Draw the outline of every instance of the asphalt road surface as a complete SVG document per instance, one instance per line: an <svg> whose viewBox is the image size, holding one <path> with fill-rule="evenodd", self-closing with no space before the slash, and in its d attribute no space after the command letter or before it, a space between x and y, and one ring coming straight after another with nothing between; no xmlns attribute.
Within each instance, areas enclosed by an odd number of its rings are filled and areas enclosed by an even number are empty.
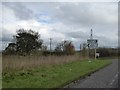
<svg viewBox="0 0 120 90"><path fill-rule="evenodd" d="M118 69L118 60L112 60L112 64L111 64L108 66L94 73L89 76L85 77L87 78L81 79L64 87L65 88L118 88L118 72L119 74Z"/></svg>

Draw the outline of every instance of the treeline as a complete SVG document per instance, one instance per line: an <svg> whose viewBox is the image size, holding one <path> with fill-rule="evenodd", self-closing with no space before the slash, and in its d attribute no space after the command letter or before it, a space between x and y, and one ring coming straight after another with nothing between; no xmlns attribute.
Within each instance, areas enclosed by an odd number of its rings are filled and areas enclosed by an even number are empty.
<svg viewBox="0 0 120 90"><path fill-rule="evenodd" d="M96 57L108 57L116 56L120 56L120 50L117 48L110 48L104 47L100 47L96 49L96 54L97 52ZM89 49L82 49L80 52L83 57L85 56L89 56L90 58L94 58L95 56L95 49L87 50ZM119 50L119 54L118 52ZM99 53L99 56L98 55Z"/></svg>
<svg viewBox="0 0 120 90"><path fill-rule="evenodd" d="M96 57L107 57L116 56L120 56L120 48L114 48L102 47L98 47L96 50ZM87 43L83 43L82 45L81 43L82 49L79 50L81 51L76 53L80 53L81 56L86 57L87 56L91 58L95 58L95 49L88 49Z"/></svg>
<svg viewBox="0 0 120 90"><path fill-rule="evenodd" d="M73 55L78 52L75 51L75 48L72 42L73 41L65 40L63 41L58 43L55 48L54 50L49 50L47 46L43 44L44 41L40 38L40 34L37 32L30 30L20 29L15 33L17 34L13 36L14 42L10 43L9 44L2 53L4 55L19 55L23 56L30 55L46 55L44 56L51 55ZM116 48L112 48L100 47L98 48L97 49L97 53L99 53L99 57L105 57L114 56L118 56L118 49ZM90 54L89 52L87 43L84 43L80 45L80 50L79 54L84 57L88 57L89 56L94 57L95 53L94 50L90 50ZM120 53L119 54L120 56Z"/></svg>
<svg viewBox="0 0 120 90"><path fill-rule="evenodd" d="M100 55L100 57L107 57L112 56L116 56L120 55L120 53L118 53L118 48L111 48L101 47L97 49L97 51Z"/></svg>
<svg viewBox="0 0 120 90"><path fill-rule="evenodd" d="M1 53L4 55L24 55L22 56L30 55L36 55L34 54L39 55L71 55L75 54L75 48L72 42L73 41L70 41L66 40L61 42L56 45L55 50L52 51L47 49L47 45L46 47L43 43L43 41L44 40L40 39L40 35L39 33L32 30L19 29L17 32L17 34L13 36L13 38L15 42L9 43L8 47L6 47L4 51Z"/></svg>

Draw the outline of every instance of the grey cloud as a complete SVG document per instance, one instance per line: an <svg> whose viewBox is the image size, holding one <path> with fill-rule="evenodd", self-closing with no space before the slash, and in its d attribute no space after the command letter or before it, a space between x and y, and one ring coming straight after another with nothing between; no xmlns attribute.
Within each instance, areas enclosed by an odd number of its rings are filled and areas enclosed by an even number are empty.
<svg viewBox="0 0 120 90"><path fill-rule="evenodd" d="M76 48L79 48L79 44L82 44L83 42L87 42L87 39L90 38L90 33L86 33L79 31L75 31L77 32L68 32L67 35L69 35L71 37L76 39L78 41L73 41L75 44ZM104 36L100 36L96 34L97 35L93 35L93 38L98 39L98 43L100 47L103 46L104 46L111 47L109 46L113 47L117 47L118 43L118 40L113 39L112 41L110 38Z"/></svg>
<svg viewBox="0 0 120 90"><path fill-rule="evenodd" d="M2 4L11 9L14 11L15 16L21 20L21 19L24 20L32 19L34 16L33 11L29 9L25 6L25 1L24 4L21 2L3 2Z"/></svg>
<svg viewBox="0 0 120 90"><path fill-rule="evenodd" d="M20 19L24 19L27 20L33 18L35 18L34 13L35 10L38 15L43 12L50 16L53 21L62 23L63 24L67 27L69 27L69 29L67 28L67 29L63 27L62 29L62 27L58 30L53 30L53 32L65 34L66 38L74 38L77 40L72 42L76 43L75 44L77 48L79 48L79 44L86 41L89 37L89 34L91 27L95 33L94 37L97 38L100 46L114 46L117 44L116 40L110 40L109 36L108 36L110 32L116 32L117 34L117 22L113 20L116 16L117 18L117 11L115 7L118 5L116 4L114 5L113 3L109 4L110 3L76 3L78 4L72 3L59 3L39 3L27 3L27 5L24 1L24 3L4 3L2 4L14 10L15 15ZM47 39L45 39L50 37L45 36L47 37L43 39L48 46L49 44L49 40ZM53 40L54 43L57 44L57 40ZM81 32L85 30L88 31L87 33ZM102 36L98 36L99 33L103 35ZM57 26L55 26L51 28L55 28ZM107 39L106 37L103 37L107 35ZM59 38L54 38L57 39ZM29 10L28 8L29 6ZM74 32L73 30L74 28ZM5 40L7 40L6 38Z"/></svg>
<svg viewBox="0 0 120 90"><path fill-rule="evenodd" d="M9 31L5 29L2 29L2 40L1 38L2 42L11 42L13 38L13 34L9 33Z"/></svg>
<svg viewBox="0 0 120 90"><path fill-rule="evenodd" d="M0 50L4 50L8 45L11 41L12 43L13 38L13 34L10 33L9 30L7 30L3 28L2 29L2 37L0 39L0 43L1 45Z"/></svg>
<svg viewBox="0 0 120 90"><path fill-rule="evenodd" d="M116 46L117 44L117 40L110 40L109 35L112 31L113 33L116 32L117 34L117 20L116 22L117 16L117 5L112 3L78 3L78 5L76 5L72 3L66 3L68 4L64 4L60 5L60 6L57 12L53 17L57 19L63 23L67 26L73 28L73 26L75 30L74 31L76 32L67 31L66 30L66 34L74 38L82 38L82 41L85 41L85 39L89 38L89 33L83 33L79 31L77 33L76 30L78 29L85 28L89 31L92 27L93 29L96 33L97 34L101 33L103 36L100 36L100 37L96 35L96 39L97 37L99 40L99 45L102 46ZM104 36L107 36L107 38L105 37Z"/></svg>
<svg viewBox="0 0 120 90"><path fill-rule="evenodd" d="M65 33L71 37L76 38L84 39L89 38L89 35L88 35L83 32L79 31L74 31L76 32L71 32Z"/></svg>
<svg viewBox="0 0 120 90"><path fill-rule="evenodd" d="M10 42L12 40L11 35L6 36L8 37L3 36L2 39L2 41L6 41Z"/></svg>
<svg viewBox="0 0 120 90"><path fill-rule="evenodd" d="M98 40L99 46L103 46L112 47L117 47L118 45L118 40L112 40L106 37L102 36L96 36L96 37Z"/></svg>
<svg viewBox="0 0 120 90"><path fill-rule="evenodd" d="M115 15L117 18L117 11L116 9L118 8L112 8L117 6L112 6L112 4L109 5L109 3L78 3L78 5L73 4L75 3L71 3L61 4L60 2L59 9L56 10L57 13L53 13L53 19L57 19L63 23L72 27L78 27L76 28L85 27L97 27L114 28L114 24L115 25L118 23L113 20L110 20L115 18Z"/></svg>

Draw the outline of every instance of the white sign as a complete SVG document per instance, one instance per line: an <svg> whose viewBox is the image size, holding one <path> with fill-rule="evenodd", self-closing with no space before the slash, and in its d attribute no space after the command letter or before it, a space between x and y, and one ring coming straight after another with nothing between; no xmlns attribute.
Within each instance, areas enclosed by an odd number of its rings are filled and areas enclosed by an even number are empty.
<svg viewBox="0 0 120 90"><path fill-rule="evenodd" d="M98 40L96 39L89 39L87 40L88 46L90 49L94 49L98 47Z"/></svg>
<svg viewBox="0 0 120 90"><path fill-rule="evenodd" d="M100 56L99 53L96 53L96 57L99 57Z"/></svg>

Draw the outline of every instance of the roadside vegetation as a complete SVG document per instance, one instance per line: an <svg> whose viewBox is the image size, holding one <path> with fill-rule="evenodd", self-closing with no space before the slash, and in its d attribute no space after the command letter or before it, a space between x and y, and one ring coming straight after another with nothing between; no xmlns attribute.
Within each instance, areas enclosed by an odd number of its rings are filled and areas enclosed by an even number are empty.
<svg viewBox="0 0 120 90"><path fill-rule="evenodd" d="M0 89L2 89L2 55L0 53Z"/></svg>
<svg viewBox="0 0 120 90"><path fill-rule="evenodd" d="M25 69L17 71L15 71L7 73L3 73L3 88L58 88L63 86L71 82L72 81L73 81L89 74L92 72L93 72L111 63L110 61L102 60L98 61L100 60L92 60L92 62L87 61L89 60L82 61L76 60L78 61L72 61L72 62L67 64L51 65L44 66L36 68L26 69L25 71Z"/></svg>
<svg viewBox="0 0 120 90"><path fill-rule="evenodd" d="M75 80L83 77L105 66L111 64L110 60L105 60L104 58L109 56L109 57L113 56L117 57L118 54L117 49L107 48L98 48L96 52L100 54L99 58L101 59L94 60L94 50L91 50L91 54L90 55L88 51L88 47L87 43L83 43L81 46L79 51L76 51L74 45L72 41L66 40L59 42L56 46L54 50L49 49L47 48L49 47L42 43L45 42L40 38L40 34L31 30L29 30L19 29L16 34L16 35L13 36L14 42L10 43L2 53L2 78L2 82L3 88L58 88L63 86ZM50 43L50 48L51 46L51 41ZM88 61L91 59L91 62Z"/></svg>
<svg viewBox="0 0 120 90"><path fill-rule="evenodd" d="M72 61L81 60L88 59L87 57L85 58L86 57L83 58L77 55L63 56L17 56L13 55L15 56L11 55L13 56L9 55L11 56L3 56L2 61L3 66L2 67L3 72L9 72L18 70L22 70L26 69L39 67L42 66L51 65L62 64L67 63L65 64L72 62Z"/></svg>

